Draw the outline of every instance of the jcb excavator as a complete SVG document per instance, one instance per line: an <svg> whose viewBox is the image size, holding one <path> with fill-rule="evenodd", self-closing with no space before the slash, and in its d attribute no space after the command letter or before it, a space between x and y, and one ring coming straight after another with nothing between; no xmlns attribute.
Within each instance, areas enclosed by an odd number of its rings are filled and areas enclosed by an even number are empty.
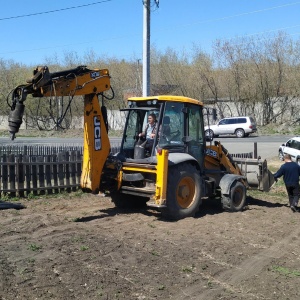
<svg viewBox="0 0 300 300"><path fill-rule="evenodd" d="M273 178L267 168L266 161L256 160L240 160L240 166L233 160L225 148L218 142L207 141L204 132L204 108L202 102L188 97L166 95L149 97L134 97L128 99L128 107L122 110L127 114L120 150L117 154L111 154L105 105L99 103L99 96L110 89L110 78L108 70L90 69L82 66L75 69L54 73L50 73L48 67L37 67L34 71L33 77L24 85L20 85L13 90L12 97L11 111L9 117L9 130L13 140L21 125L24 108L24 102L29 93L34 97L46 97L76 95L84 95L84 146L83 165L81 179L81 189L94 193L102 192L109 193L116 206L122 207L143 206L147 205L156 207L160 210L163 216L175 220L193 216L198 210L204 198L219 197L225 209L232 211L241 211L246 203L246 189L251 186L267 191L273 182ZM146 147L148 140L141 140L140 133L144 132L149 114L156 114L156 129L152 147ZM252 177L251 182L246 178L249 173Z"/></svg>

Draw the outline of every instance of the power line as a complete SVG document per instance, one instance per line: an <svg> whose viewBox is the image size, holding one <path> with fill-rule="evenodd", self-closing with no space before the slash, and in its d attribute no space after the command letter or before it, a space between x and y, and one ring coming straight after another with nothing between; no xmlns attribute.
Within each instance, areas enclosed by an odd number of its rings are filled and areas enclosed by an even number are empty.
<svg viewBox="0 0 300 300"><path fill-rule="evenodd" d="M1 18L0 17L0 21L12 19L14 19L33 16L39 15L53 13L68 10L80 8L90 6L112 1L113 0L102 0L104 1L100 1L92 3L76 6L65 8L58 9L49 11L35 13L24 15L16 16Z"/></svg>
<svg viewBox="0 0 300 300"><path fill-rule="evenodd" d="M184 24L170 28L168 27L156 29L153 30L154 33L163 32L174 31L174 29L178 29L196 25L198 24L202 24L211 22L222 21L229 19L246 15L254 14L268 11L276 9L300 4L300 1L295 2L263 9L246 12L234 15L225 16L220 18L210 19L202 21ZM116 36L103 39L93 39L92 41L88 41L66 44L62 45L58 45L47 47L13 51L5 52L0 52L0 55L11 53L20 53L32 51L52 49L84 44L94 43L95 41L100 42L113 40L124 39L135 36L137 36L140 34L129 34L131 35ZM267 31L258 32L250 34L242 35L238 36L238 38L257 35L261 35L267 33L295 28L300 26L300 24L288 27L266 30ZM105 0L97 2L79 6L73 7L75 8L79 8L83 6L88 6L102 3L111 1L113 0ZM291 36L297 35L300 33L298 32L294 33L286 33ZM234 38L230 37L225 39L226 41ZM57 11L69 9L73 9L71 8L67 8L58 10ZM143 0L143 5L144 3L145 0ZM13 18L18 18L16 17L10 17ZM3 20L5 19L0 19L0 21ZM152 0L150 1L156 1Z"/></svg>
<svg viewBox="0 0 300 300"><path fill-rule="evenodd" d="M234 18L243 16L253 14L264 12L280 8L296 5L300 4L300 1L292 3L276 6L272 7L258 10L251 11L233 15L217 18L205 20L203 21L195 21L197 22L183 24L174 28L173 26L170 30L174 30L176 28L182 28L200 24L211 23L219 21L223 21L228 19L232 19Z"/></svg>

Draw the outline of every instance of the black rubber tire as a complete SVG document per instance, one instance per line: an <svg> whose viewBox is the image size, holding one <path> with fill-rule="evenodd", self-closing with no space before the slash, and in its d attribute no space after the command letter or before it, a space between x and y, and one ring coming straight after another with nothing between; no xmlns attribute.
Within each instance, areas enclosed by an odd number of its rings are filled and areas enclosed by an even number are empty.
<svg viewBox="0 0 300 300"><path fill-rule="evenodd" d="M245 137L245 131L242 129L236 129L235 133L236 137L241 138Z"/></svg>
<svg viewBox="0 0 300 300"><path fill-rule="evenodd" d="M279 160L283 161L284 159L284 155L282 151L279 151L279 155L278 153Z"/></svg>
<svg viewBox="0 0 300 300"><path fill-rule="evenodd" d="M214 135L214 134L213 130L209 129L208 129L206 130L205 131L205 135L206 137L210 137L211 141L213 139Z"/></svg>
<svg viewBox="0 0 300 300"><path fill-rule="evenodd" d="M299 156L296 160L296 162L300 167L300 159Z"/></svg>
<svg viewBox="0 0 300 300"><path fill-rule="evenodd" d="M131 208L129 209L136 208L142 208L147 206L146 203L149 199L149 198L127 194L119 193L121 192L118 191L110 193L111 198L116 207L121 208Z"/></svg>
<svg viewBox="0 0 300 300"><path fill-rule="evenodd" d="M234 182L236 183L233 183L230 189L230 193L228 201L229 201L229 204L225 209L232 212L237 212L243 210L243 209L246 204L246 189L245 185L238 181Z"/></svg>
<svg viewBox="0 0 300 300"><path fill-rule="evenodd" d="M194 166L189 163L181 163L183 164L176 165L169 168L168 173L167 192L166 207L161 210L163 217L173 220L177 220L182 219L188 217L194 217L196 212L198 212L201 201L201 184L199 171Z"/></svg>

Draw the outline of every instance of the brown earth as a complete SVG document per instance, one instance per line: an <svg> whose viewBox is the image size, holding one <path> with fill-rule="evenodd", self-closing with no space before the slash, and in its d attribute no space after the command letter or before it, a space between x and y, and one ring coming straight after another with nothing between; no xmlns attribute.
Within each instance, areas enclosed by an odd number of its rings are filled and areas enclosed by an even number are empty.
<svg viewBox="0 0 300 300"><path fill-rule="evenodd" d="M277 183L270 193L250 192L248 198L248 207L243 212L235 213L224 212L215 200L206 201L196 217L173 222L161 219L159 212L150 208L136 211L116 209L108 197L101 195L79 194L65 194L51 198L19 200L27 208L0 210L0 299L185 299L251 299L300 299L300 252L299 248L300 228L300 213L293 213L286 205L286 198L283 186Z"/></svg>

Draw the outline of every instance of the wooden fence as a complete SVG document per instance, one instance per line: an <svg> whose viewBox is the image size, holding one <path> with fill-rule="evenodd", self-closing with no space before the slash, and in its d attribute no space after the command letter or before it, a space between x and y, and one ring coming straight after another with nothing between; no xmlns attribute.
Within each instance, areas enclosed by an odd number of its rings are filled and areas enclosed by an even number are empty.
<svg viewBox="0 0 300 300"><path fill-rule="evenodd" d="M0 145L0 196L27 196L30 194L37 195L52 194L64 191L70 192L78 189L80 185L80 180L82 168L82 162L83 148L82 144L59 144L53 145L42 144L38 145ZM111 152L116 153L121 146L116 143L111 146Z"/></svg>
<svg viewBox="0 0 300 300"><path fill-rule="evenodd" d="M70 144L45 145L0 145L0 190L1 196L9 195L10 196L27 196L31 193L35 195L51 194L66 191L71 192L79 188L82 163L82 155L83 149L82 145Z"/></svg>

